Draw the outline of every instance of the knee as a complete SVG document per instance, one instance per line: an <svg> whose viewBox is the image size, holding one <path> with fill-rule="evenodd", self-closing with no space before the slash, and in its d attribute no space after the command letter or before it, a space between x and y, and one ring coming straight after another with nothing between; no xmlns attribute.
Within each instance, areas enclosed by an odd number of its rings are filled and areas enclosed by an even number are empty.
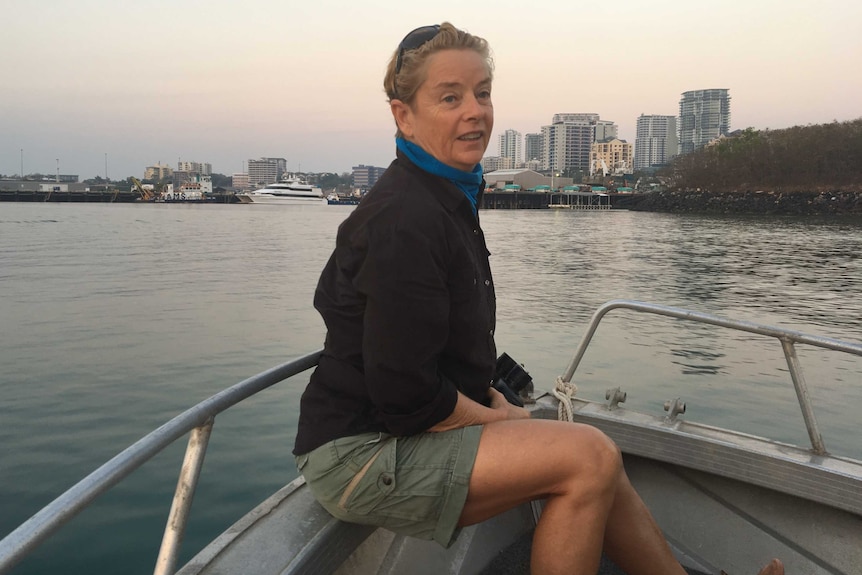
<svg viewBox="0 0 862 575"><path fill-rule="evenodd" d="M622 456L619 448L613 441L613 440L601 431L593 427L589 427L588 432L595 462L597 469L594 471L610 480L615 481L622 469Z"/></svg>
<svg viewBox="0 0 862 575"><path fill-rule="evenodd" d="M596 428L589 426L583 426L578 432L578 447L575 461L576 465L576 471L572 479L582 487L597 492L610 492L614 491L623 468L621 452L616 444L605 434Z"/></svg>

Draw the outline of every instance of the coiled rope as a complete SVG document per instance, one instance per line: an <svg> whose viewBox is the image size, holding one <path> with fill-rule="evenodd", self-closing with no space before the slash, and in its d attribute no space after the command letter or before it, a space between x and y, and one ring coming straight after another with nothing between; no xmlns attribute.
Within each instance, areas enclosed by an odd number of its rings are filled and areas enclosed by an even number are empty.
<svg viewBox="0 0 862 575"><path fill-rule="evenodd" d="M564 382L561 376L557 376L556 380L555 387L551 392L558 400L558 419L561 421L572 422L574 410L572 400L577 392L577 385L571 382Z"/></svg>

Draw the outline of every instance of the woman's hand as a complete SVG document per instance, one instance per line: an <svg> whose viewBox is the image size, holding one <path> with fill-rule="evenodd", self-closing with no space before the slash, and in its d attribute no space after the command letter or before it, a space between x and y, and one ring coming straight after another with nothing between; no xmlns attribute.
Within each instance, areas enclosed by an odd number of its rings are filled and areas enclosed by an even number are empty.
<svg viewBox="0 0 862 575"><path fill-rule="evenodd" d="M506 414L505 419L527 419L531 417L530 412L526 409L512 404L507 401L504 395L492 387L488 388L488 395L490 399L490 408L494 410L498 410Z"/></svg>

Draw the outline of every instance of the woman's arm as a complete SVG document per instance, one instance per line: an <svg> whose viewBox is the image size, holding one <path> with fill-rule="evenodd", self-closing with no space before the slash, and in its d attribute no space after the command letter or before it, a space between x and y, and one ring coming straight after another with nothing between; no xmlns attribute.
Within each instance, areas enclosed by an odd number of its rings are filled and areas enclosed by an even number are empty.
<svg viewBox="0 0 862 575"><path fill-rule="evenodd" d="M523 419L530 418L530 414L526 409L510 404L500 392L493 388L489 388L488 393L491 400L491 406L487 407L471 399L459 391L457 395L457 399L454 410L447 418L427 430L431 432L440 432L475 425L483 424L510 419Z"/></svg>

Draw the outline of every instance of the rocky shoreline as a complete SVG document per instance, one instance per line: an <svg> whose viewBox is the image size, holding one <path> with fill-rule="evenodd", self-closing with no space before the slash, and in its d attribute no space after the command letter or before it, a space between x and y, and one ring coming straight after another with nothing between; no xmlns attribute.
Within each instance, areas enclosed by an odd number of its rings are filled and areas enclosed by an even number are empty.
<svg viewBox="0 0 862 575"><path fill-rule="evenodd" d="M716 192L697 190L671 190L650 192L641 196L628 207L632 210L658 212L710 214L824 216L862 216L862 190L831 190L825 189L816 191L746 191Z"/></svg>

